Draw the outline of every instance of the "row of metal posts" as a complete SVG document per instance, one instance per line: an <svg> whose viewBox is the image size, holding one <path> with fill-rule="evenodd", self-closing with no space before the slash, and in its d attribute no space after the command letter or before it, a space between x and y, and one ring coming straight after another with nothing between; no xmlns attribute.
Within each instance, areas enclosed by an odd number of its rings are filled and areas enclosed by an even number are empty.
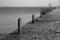
<svg viewBox="0 0 60 40"><path fill-rule="evenodd" d="M19 34L20 36L19 36L20 38L19 39L21 40L21 36L20 33L21 35L20 31L21 33L21 18L18 18L18 30L17 34ZM34 17L35 15L33 13L32 18L32 22L30 23L34 24ZM41 17L43 12L41 13L40 14L40 19ZM44 12L44 14L45 14L45 13Z"/></svg>
<svg viewBox="0 0 60 40"><path fill-rule="evenodd" d="M20 33L20 29L21 23L21 18L18 18L18 35ZM34 13L32 16L32 25L34 22Z"/></svg>
<svg viewBox="0 0 60 40"><path fill-rule="evenodd" d="M21 18L18 18L18 30L17 34L19 34L20 36L17 37L20 37L19 39L21 39L21 37L20 33L21 35L20 31L21 33ZM34 13L32 16L32 25L34 22Z"/></svg>
<svg viewBox="0 0 60 40"><path fill-rule="evenodd" d="M20 34L21 31L21 18L18 18L18 32L17 33ZM34 24L34 17L35 15L34 14L32 15L32 22L31 23ZM40 19L43 14L42 14L44 12L40 13L41 15L40 15ZM21 37L20 37L20 40L21 40ZM45 13L44 13L45 14ZM21 35L20 35L21 36Z"/></svg>

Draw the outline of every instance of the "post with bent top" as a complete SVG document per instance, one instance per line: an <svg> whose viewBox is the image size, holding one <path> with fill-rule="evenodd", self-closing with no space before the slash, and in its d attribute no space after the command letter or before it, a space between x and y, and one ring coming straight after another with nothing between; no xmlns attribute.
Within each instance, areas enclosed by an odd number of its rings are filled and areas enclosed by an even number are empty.
<svg viewBox="0 0 60 40"><path fill-rule="evenodd" d="M35 15L33 13L32 18L32 23L34 23L34 17Z"/></svg>
<svg viewBox="0 0 60 40"><path fill-rule="evenodd" d="M20 33L20 29L21 23L21 18L18 18L18 35Z"/></svg>
<svg viewBox="0 0 60 40"><path fill-rule="evenodd" d="M19 40L20 39L21 40L21 32L20 34L21 29L20 31L21 27L21 18L18 18L18 35L17 40Z"/></svg>

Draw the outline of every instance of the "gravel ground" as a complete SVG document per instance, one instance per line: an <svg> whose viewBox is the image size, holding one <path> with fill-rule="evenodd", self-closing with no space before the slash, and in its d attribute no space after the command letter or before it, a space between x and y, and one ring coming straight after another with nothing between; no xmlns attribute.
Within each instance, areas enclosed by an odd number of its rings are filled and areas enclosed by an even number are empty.
<svg viewBox="0 0 60 40"><path fill-rule="evenodd" d="M39 18L37 20L36 19L34 24L31 23L30 21L30 22L22 27L21 27L21 31L20 34L10 34L7 37L0 40L59 40L60 39L60 21L59 20L57 20L57 18L55 16L52 16L52 15L47 15L44 17L42 19L41 18ZM40 19L41 19L41 20Z"/></svg>

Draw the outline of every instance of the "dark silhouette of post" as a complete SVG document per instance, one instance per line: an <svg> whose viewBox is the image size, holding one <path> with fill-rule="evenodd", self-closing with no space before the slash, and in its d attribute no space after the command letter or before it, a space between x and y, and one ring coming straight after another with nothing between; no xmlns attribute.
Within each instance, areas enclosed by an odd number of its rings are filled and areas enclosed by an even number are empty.
<svg viewBox="0 0 60 40"><path fill-rule="evenodd" d="M18 18L18 35L20 33L20 29L21 23L21 18Z"/></svg>
<svg viewBox="0 0 60 40"><path fill-rule="evenodd" d="M21 18L18 18L18 35L17 40L19 40L20 39L21 40L21 32L20 34L21 29L20 31L21 27Z"/></svg>
<svg viewBox="0 0 60 40"><path fill-rule="evenodd" d="M34 17L35 15L33 13L32 18L32 23L34 23Z"/></svg>

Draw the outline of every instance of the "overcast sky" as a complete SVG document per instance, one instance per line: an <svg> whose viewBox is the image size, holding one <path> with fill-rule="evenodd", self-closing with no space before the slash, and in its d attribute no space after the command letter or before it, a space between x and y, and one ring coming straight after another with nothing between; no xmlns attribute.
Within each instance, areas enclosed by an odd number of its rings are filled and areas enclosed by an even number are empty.
<svg viewBox="0 0 60 40"><path fill-rule="evenodd" d="M60 5L60 0L0 0L0 7L3 6L7 7L5 6L11 7L9 6L14 7L21 7L24 6L22 7L33 6L48 6L48 3L51 3L53 5L51 6L56 6Z"/></svg>

